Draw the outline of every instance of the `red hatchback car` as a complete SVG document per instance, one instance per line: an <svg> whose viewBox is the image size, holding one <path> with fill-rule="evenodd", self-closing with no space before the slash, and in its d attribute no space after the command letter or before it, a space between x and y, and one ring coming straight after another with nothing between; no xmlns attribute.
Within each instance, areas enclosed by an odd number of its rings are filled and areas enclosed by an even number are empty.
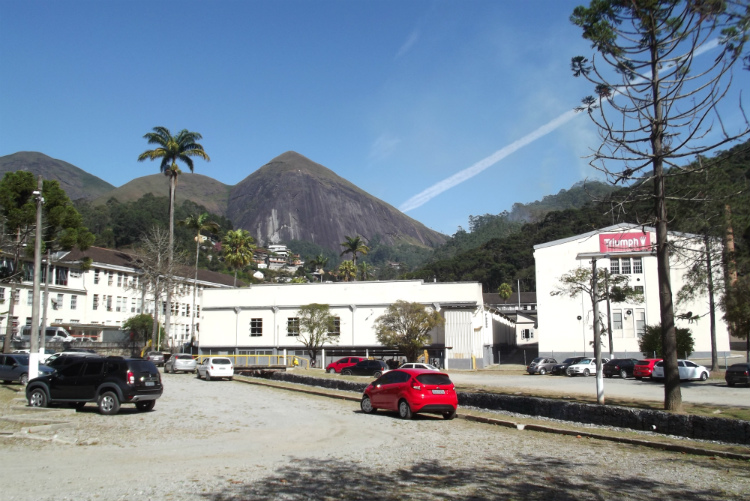
<svg viewBox="0 0 750 501"><path fill-rule="evenodd" d="M633 376L637 379L641 379L645 377L651 378L654 366L658 362L663 360L660 358L651 358L649 359L645 359L639 360L635 363L633 371Z"/></svg>
<svg viewBox="0 0 750 501"><path fill-rule="evenodd" d="M326 372L333 374L334 373L340 373L342 369L356 365L359 361L365 360L365 358L359 357L345 357L333 362L332 362L326 366Z"/></svg>
<svg viewBox="0 0 750 501"><path fill-rule="evenodd" d="M454 385L447 374L430 370L414 369L395 369L384 374L366 388L361 401L361 408L364 413L369 414L379 409L397 411L402 419L411 419L415 413L441 414L445 419L453 419L456 415L457 403L457 396Z"/></svg>

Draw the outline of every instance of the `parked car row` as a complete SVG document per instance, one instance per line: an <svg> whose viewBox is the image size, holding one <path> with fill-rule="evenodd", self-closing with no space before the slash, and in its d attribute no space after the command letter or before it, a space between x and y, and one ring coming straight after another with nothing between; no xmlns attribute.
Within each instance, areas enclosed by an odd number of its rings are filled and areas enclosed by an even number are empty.
<svg viewBox="0 0 750 501"><path fill-rule="evenodd" d="M663 367L663 360L659 358L639 359L630 358L612 359L602 358L602 374L608 378L618 376L623 379L633 377L639 380L643 378L660 379L664 378ZM595 358L589 357L573 357L565 359L562 363L557 363L554 358L546 357L537 357L527 366L526 371L530 374L565 374L569 376L575 376L580 375L585 376L596 375L597 371ZM681 380L707 380L710 374L709 370L705 367L698 365L691 361L682 359L677 361ZM746 376L750 380L750 376L740 374L745 370L739 367L736 369L738 382Z"/></svg>

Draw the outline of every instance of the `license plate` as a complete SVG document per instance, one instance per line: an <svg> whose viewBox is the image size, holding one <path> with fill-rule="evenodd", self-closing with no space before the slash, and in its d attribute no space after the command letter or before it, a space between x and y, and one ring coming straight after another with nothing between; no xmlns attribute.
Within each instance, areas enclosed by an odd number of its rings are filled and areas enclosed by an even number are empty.
<svg viewBox="0 0 750 501"><path fill-rule="evenodd" d="M436 389L431 391L433 392L431 393L436 394L445 394L445 390L440 389Z"/></svg>
<svg viewBox="0 0 750 501"><path fill-rule="evenodd" d="M155 384L155 383L151 381L147 381L146 383L145 381L145 386L154 386Z"/></svg>

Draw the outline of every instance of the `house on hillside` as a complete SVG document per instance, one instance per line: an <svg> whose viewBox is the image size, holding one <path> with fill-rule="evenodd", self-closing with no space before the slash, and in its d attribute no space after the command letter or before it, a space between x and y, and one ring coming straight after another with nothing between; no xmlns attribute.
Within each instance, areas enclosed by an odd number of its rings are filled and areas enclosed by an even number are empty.
<svg viewBox="0 0 750 501"><path fill-rule="evenodd" d="M335 326L323 348L322 359L325 364L341 356L352 355L387 359L398 354L378 343L375 332L375 321L397 300L417 302L437 310L445 320L445 326L434 329L430 345L426 347L428 358L438 360L447 368L460 369L481 368L493 363L493 334L490 313L484 308L480 283L439 283L411 280L292 284L262 284L240 289L224 290L205 290L203 294L200 347L202 353L295 356L309 358L299 339L299 321L297 313L301 306L313 303L328 304L336 322Z"/></svg>
<svg viewBox="0 0 750 501"><path fill-rule="evenodd" d="M660 324L660 311L656 256L654 252L656 237L654 228L626 224L618 224L583 234L534 246L538 308L538 331L539 355L559 357L593 355L593 307L587 294L572 298L565 294L552 296L551 292L557 290L561 275L578 268L592 269L592 260L596 260L598 268L605 268L613 275L626 275L629 279L629 285L642 293L643 302L611 303L611 316L607 316L606 302L599 303L599 312L603 326L612 325L612 349L616 357L641 357L638 341L647 326ZM694 358L710 357L711 347L708 297L703 297L687 304L676 304L677 293L685 282L684 277L688 264L686 256L702 245L697 235L670 232L669 239L682 253L673 252L670 261L670 276L677 326L690 329L695 343ZM716 342L718 352L729 352L728 330L720 315L716 315ZM610 351L608 336L602 336L603 354Z"/></svg>

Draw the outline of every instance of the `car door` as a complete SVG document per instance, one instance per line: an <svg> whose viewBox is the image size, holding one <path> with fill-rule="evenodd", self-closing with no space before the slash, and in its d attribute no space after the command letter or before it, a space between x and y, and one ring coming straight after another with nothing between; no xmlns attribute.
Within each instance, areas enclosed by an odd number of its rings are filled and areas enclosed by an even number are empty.
<svg viewBox="0 0 750 501"><path fill-rule="evenodd" d="M683 361L678 361L678 368L679 376L680 380L683 380L690 379L689 374L688 368L685 366L685 362Z"/></svg>
<svg viewBox="0 0 750 501"><path fill-rule="evenodd" d="M684 379L699 379L700 377L698 365L694 363L689 361L683 361L685 374ZM683 375L681 371L680 378L683 379ZM680 369L682 370L682 366Z"/></svg>
<svg viewBox="0 0 750 501"><path fill-rule="evenodd" d="M61 368L51 377L49 387L51 400L60 400L73 399L77 398L76 387L79 376L85 364L85 359L81 358Z"/></svg>
<svg viewBox="0 0 750 501"><path fill-rule="evenodd" d="M86 360L83 369L78 378L78 382L76 386L75 395L73 398L85 400L93 400L97 389L102 379L102 375L104 367L104 360L93 358Z"/></svg>
<svg viewBox="0 0 750 501"><path fill-rule="evenodd" d="M13 379L11 371L12 363L13 365L13 360L10 356L0 355L0 380L5 380L7 381Z"/></svg>
<svg viewBox="0 0 750 501"><path fill-rule="evenodd" d="M371 400L374 407L384 407L387 403L387 395L388 387L391 383L393 378L392 373L387 373L382 376L372 383L373 388L371 391Z"/></svg>

